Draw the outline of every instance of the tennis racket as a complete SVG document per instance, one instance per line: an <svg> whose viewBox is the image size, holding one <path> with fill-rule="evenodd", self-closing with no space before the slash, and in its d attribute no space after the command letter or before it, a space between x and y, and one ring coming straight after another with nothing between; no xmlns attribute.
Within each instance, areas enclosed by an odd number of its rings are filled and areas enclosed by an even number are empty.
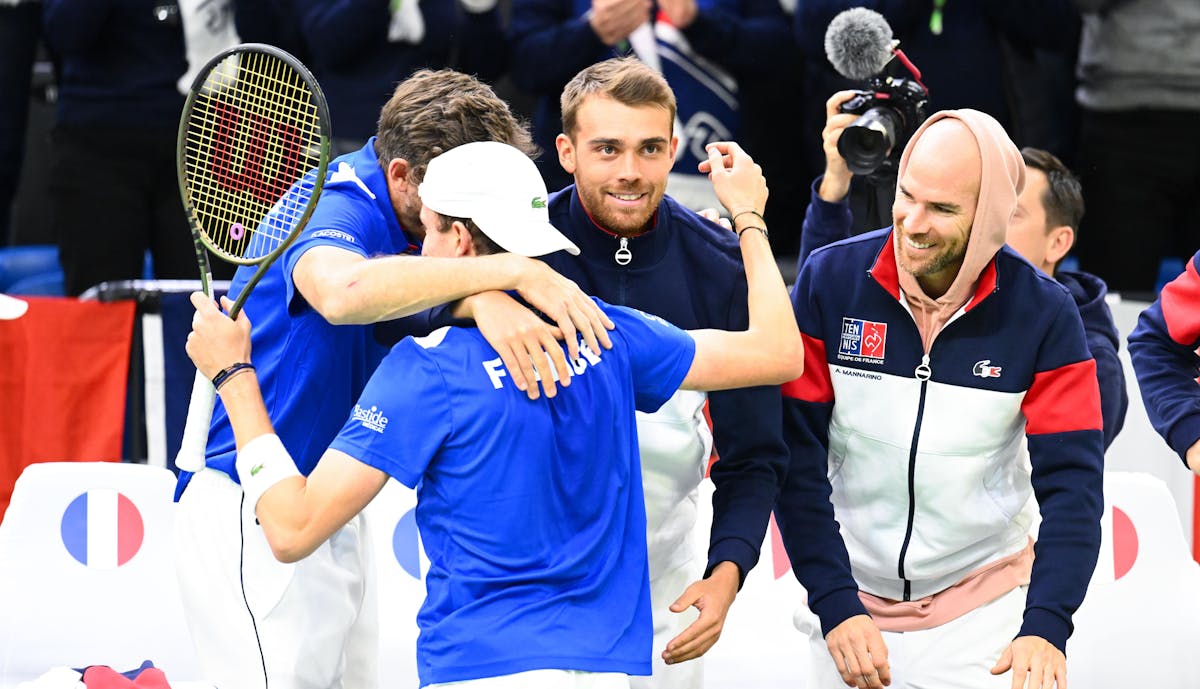
<svg viewBox="0 0 1200 689"><path fill-rule="evenodd" d="M270 45L244 44L229 49L216 56L199 72L188 94L180 122L177 153L179 186L196 249L203 292L212 297L209 251L221 259L238 265L257 265L257 270L237 296L229 316L236 317L249 294L278 256L297 237L310 216L324 184L330 153L330 117L325 99L313 75L295 57ZM181 446L175 462L179 469L195 472L203 468L215 391L210 381L197 371Z"/></svg>

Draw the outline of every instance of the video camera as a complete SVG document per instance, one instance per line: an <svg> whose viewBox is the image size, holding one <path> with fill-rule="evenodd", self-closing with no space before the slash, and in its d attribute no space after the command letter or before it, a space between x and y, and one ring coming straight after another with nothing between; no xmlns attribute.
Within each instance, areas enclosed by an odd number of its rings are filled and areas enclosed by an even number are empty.
<svg viewBox="0 0 1200 689"><path fill-rule="evenodd" d="M838 142L838 149L851 172L857 175L886 174L894 171L904 146L927 116L928 90L920 80L920 72L895 45L890 28L883 16L862 7L840 13L831 23L825 35L826 53L835 69L844 77L865 81L865 87L840 107L841 112L861 115L843 130ZM910 76L889 75L884 72L893 62L894 57Z"/></svg>

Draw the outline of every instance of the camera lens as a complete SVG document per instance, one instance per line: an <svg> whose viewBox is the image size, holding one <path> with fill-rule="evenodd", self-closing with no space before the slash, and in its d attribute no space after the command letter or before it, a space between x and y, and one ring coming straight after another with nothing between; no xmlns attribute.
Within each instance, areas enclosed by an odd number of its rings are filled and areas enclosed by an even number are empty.
<svg viewBox="0 0 1200 689"><path fill-rule="evenodd" d="M896 133L901 121L899 114L886 107L873 107L844 129L838 141L838 149L851 172L859 175L872 173L886 160L896 142Z"/></svg>

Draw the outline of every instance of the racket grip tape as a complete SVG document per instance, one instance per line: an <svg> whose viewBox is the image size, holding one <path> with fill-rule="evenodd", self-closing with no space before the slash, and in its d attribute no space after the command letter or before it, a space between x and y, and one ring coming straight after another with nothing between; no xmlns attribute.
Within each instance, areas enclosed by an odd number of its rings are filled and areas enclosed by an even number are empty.
<svg viewBox="0 0 1200 689"><path fill-rule="evenodd" d="M175 460L176 467L183 471L196 472L204 468L207 443L215 397L215 390L212 384L204 375L197 371L189 404L186 422L179 451Z"/></svg>

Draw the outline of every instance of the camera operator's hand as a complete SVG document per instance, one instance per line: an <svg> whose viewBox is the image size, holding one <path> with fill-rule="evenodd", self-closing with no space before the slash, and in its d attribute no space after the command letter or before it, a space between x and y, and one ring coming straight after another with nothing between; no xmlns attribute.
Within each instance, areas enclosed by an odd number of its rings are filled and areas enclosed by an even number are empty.
<svg viewBox="0 0 1200 689"><path fill-rule="evenodd" d="M853 174L838 150L838 141L844 129L859 117L855 114L840 112L841 105L855 96L857 91L845 90L834 94L826 101L826 123L822 133L824 154L826 159L825 172L817 193L822 200L832 203L840 202L847 196Z"/></svg>
<svg viewBox="0 0 1200 689"><path fill-rule="evenodd" d="M605 45L612 46L625 39L639 26L650 19L651 0L593 0L588 19L589 23L596 34Z"/></svg>

